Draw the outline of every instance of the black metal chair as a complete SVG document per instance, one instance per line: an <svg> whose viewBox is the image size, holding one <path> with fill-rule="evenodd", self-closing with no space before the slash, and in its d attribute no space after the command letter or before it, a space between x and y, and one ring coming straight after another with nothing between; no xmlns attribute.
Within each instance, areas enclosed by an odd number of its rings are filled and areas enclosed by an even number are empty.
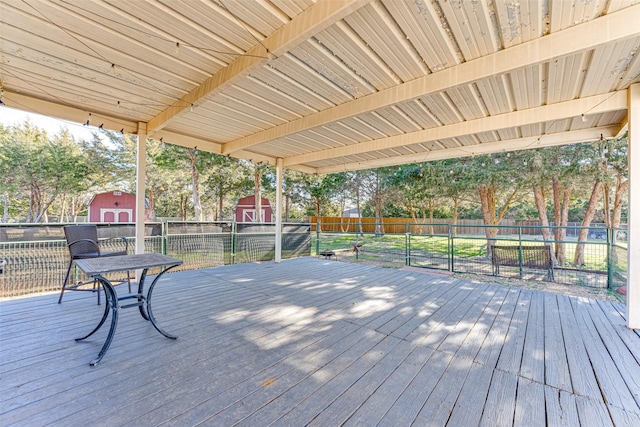
<svg viewBox="0 0 640 427"><path fill-rule="evenodd" d="M124 237L116 237L105 240L105 242L112 240L121 240L124 245L124 250L108 251L104 251L100 249L100 245L98 241L97 229L97 225L75 225L64 227L64 231L70 256L70 260L63 284L58 302L60 304L65 291L68 290L98 292L98 304L100 304L100 284L95 280L84 282L79 282L68 285L70 273L76 260L81 259L122 255L126 255L128 250L128 240ZM127 271L127 280L120 283L128 282L129 292L131 292L131 284L130 273ZM81 287L93 282L93 288L83 288Z"/></svg>

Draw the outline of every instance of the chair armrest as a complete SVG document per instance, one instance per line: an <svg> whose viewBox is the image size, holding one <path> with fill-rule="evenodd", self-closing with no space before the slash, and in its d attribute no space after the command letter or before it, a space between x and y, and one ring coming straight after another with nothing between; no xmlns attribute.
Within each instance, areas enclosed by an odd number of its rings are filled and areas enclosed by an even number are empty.
<svg viewBox="0 0 640 427"><path fill-rule="evenodd" d="M114 237L103 240L105 242L117 240L121 240L124 244L126 252L127 250L128 252L128 242L127 238L123 236L118 236L120 237Z"/></svg>
<svg viewBox="0 0 640 427"><path fill-rule="evenodd" d="M100 249L96 242L90 239L79 239L68 244L68 247L71 251L72 246L76 245L81 243L91 245L99 255L100 253Z"/></svg>

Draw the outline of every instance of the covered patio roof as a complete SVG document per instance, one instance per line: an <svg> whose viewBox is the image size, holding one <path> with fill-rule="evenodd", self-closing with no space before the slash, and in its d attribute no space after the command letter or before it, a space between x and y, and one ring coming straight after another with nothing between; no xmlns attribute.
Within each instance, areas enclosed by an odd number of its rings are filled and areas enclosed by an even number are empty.
<svg viewBox="0 0 640 427"><path fill-rule="evenodd" d="M148 1L0 0L0 88L2 103L15 108L139 136L137 194L144 194L144 142L147 136L167 142L277 166L279 184L284 168L320 174L611 138L629 130L629 146L639 146L640 134L630 129L640 127L640 0L585 1L581 0L481 1L439 0L272 0ZM629 262L628 325L640 328L640 286L635 262ZM640 216L629 216L629 259L640 259ZM629 212L640 210L640 191L630 191ZM640 153L630 150L630 165L640 165ZM640 178L630 174L630 189L640 188ZM281 195L278 191L275 222L280 221ZM143 223L139 221L136 235L144 236ZM138 207L143 210L143 198L139 196ZM280 251L276 235L276 261ZM145 251L140 237L138 251Z"/></svg>
<svg viewBox="0 0 640 427"><path fill-rule="evenodd" d="M135 135L144 124L148 136L168 142L273 165L282 157L283 167L311 173L326 173L609 138L625 131L627 123L627 87L640 81L640 4L633 0L586 2L579 0L514 2L510 1L282 0L251 1L215 0L206 2L144 1L0 0L0 44L3 103L16 108Z"/></svg>

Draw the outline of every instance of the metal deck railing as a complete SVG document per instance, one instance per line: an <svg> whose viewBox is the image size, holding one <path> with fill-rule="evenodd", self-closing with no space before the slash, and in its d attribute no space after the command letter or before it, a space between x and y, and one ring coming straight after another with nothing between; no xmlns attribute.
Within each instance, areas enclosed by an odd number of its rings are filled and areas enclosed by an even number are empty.
<svg viewBox="0 0 640 427"><path fill-rule="evenodd" d="M183 264L174 271L201 269L223 265L273 260L275 256L275 224L251 224L227 222L183 222L170 221L162 223L145 223L145 252L158 252L183 260ZM3 263L0 275L0 297L11 297L60 289L69 261L69 255L64 237L63 228L66 224L0 224L0 259ZM311 254L311 234L309 224L284 224L282 228L282 259ZM129 251L135 248L135 224L97 224L100 241L119 235L129 240ZM89 280L80 270L74 269L72 280L77 281Z"/></svg>
<svg viewBox="0 0 640 427"><path fill-rule="evenodd" d="M613 288L626 284L627 257L626 230L603 227L553 226L497 226L426 224L403 224L405 233L321 232L319 226L314 234L314 248L317 253L328 249L364 260L390 266L413 266L467 273L493 275L494 271L488 247L492 244L524 246L547 245L552 246L554 269L554 282L601 288ZM547 271L528 267L522 263L514 267L500 267L499 276L532 280L547 280ZM582 251L581 264L574 264L575 251ZM587 237L586 241L578 242L578 236L581 230L586 230ZM550 239L544 239L542 231L549 231ZM557 230L563 239L555 239ZM357 251L353 249L355 244L360 245Z"/></svg>

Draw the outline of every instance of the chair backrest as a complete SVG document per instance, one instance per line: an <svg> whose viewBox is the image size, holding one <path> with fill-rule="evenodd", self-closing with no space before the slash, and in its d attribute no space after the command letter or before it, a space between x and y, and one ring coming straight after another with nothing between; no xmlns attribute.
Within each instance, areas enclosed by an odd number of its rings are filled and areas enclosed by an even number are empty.
<svg viewBox="0 0 640 427"><path fill-rule="evenodd" d="M64 230L66 241L69 246L70 256L72 257L86 253L96 252L96 246L98 242L97 227L96 225L74 225L72 226L65 226ZM85 241L72 245L70 244L80 240L89 240L95 243L94 244Z"/></svg>

